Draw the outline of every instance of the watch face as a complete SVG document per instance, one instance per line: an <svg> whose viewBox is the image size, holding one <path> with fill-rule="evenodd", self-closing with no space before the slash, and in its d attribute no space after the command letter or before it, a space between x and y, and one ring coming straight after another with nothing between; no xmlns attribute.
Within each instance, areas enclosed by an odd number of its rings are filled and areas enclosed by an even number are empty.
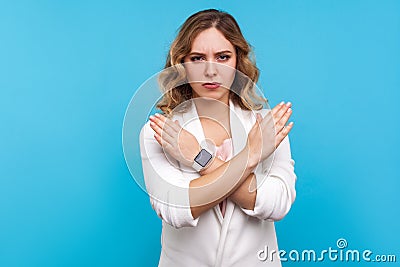
<svg viewBox="0 0 400 267"><path fill-rule="evenodd" d="M195 161L200 165L203 167L205 167L210 160L211 160L212 156L207 150L203 149L199 152L199 153L194 160Z"/></svg>

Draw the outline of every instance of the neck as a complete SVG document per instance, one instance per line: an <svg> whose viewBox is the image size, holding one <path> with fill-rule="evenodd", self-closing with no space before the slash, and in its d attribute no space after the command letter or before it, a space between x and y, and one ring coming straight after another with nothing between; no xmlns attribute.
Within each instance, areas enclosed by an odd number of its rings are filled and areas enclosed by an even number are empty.
<svg viewBox="0 0 400 267"><path fill-rule="evenodd" d="M222 102L218 100L206 98L193 98L193 100L195 104L198 116L201 117L211 118L221 122L229 118L229 114L230 110L229 105L229 100Z"/></svg>

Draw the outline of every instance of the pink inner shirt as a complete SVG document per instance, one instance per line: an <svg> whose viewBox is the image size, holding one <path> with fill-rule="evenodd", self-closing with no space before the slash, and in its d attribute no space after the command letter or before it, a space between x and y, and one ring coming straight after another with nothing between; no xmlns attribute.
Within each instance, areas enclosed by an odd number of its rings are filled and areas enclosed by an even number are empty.
<svg viewBox="0 0 400 267"><path fill-rule="evenodd" d="M230 138L226 139L225 139L221 145L216 147L216 157L226 162L227 161L231 159L233 155L232 146L232 139ZM226 207L227 199L224 199L223 201L219 203L219 204L223 218L225 213Z"/></svg>

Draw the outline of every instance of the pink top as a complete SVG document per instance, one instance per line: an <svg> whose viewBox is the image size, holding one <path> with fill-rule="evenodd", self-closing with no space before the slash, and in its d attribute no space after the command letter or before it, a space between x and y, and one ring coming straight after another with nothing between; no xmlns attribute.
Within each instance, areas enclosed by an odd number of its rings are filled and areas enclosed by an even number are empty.
<svg viewBox="0 0 400 267"><path fill-rule="evenodd" d="M231 159L233 155L232 146L232 139L230 138L226 138L220 146L217 146L216 151L216 157L224 161L227 161ZM223 217L225 213L227 200L225 198L223 201L219 203L219 204L221 211Z"/></svg>

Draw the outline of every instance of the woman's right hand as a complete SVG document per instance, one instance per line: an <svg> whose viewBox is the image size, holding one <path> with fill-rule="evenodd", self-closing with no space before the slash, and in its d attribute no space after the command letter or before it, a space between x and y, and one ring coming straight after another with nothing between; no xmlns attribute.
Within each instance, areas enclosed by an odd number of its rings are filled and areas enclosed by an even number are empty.
<svg viewBox="0 0 400 267"><path fill-rule="evenodd" d="M199 152L201 148L195 136L180 126L177 120L174 122L170 119L158 113L154 116L150 116L150 126L155 132L154 136L156 140L163 148L167 152L174 158L184 165L191 167L193 164L193 160Z"/></svg>
<svg viewBox="0 0 400 267"><path fill-rule="evenodd" d="M286 103L282 102L273 108L274 109L268 111L264 118L262 118L261 114L257 113L257 117L256 121L248 135L246 148L248 149L249 155L249 164L256 165L270 156L289 133L293 126L293 122L290 122L287 126L286 124L292 114L291 103L289 102Z"/></svg>

